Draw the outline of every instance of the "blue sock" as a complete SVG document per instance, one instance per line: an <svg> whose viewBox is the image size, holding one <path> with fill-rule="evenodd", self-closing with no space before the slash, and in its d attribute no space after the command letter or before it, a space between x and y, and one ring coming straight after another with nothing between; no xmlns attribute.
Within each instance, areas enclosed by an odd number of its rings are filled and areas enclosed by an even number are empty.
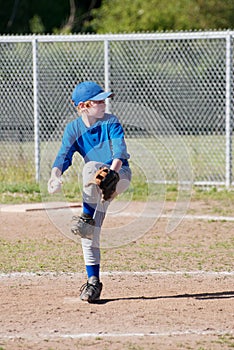
<svg viewBox="0 0 234 350"><path fill-rule="evenodd" d="M92 217L93 217L95 210L96 209L92 207L87 203L83 202L83 213L91 216Z"/></svg>
<svg viewBox="0 0 234 350"><path fill-rule="evenodd" d="M96 276L99 280L99 276L100 266L99 264L95 265L86 265L86 269L88 277L89 278L93 276Z"/></svg>

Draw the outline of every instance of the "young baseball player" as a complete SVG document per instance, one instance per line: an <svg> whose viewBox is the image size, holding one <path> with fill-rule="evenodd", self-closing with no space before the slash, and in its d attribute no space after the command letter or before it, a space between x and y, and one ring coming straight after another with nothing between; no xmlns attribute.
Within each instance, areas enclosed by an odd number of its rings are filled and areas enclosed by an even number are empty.
<svg viewBox="0 0 234 350"><path fill-rule="evenodd" d="M117 117L111 114L105 113L105 100L113 95L112 92L106 92L96 83L92 81L84 81L76 86L72 94L72 102L78 113L79 117L66 125L61 146L53 165L50 178L48 182L48 192L52 194L61 190L61 176L72 164L73 153L77 152L83 157L84 161L83 174L83 202L82 213L80 217L75 216L71 230L74 235L80 235L85 265L88 278L87 283L82 286L80 297L82 301L94 302L99 299L102 289L102 284L100 281L100 236L101 228L108 206L115 196L125 191L129 186L131 179L131 172L128 161L129 157L126 146L123 129Z"/></svg>

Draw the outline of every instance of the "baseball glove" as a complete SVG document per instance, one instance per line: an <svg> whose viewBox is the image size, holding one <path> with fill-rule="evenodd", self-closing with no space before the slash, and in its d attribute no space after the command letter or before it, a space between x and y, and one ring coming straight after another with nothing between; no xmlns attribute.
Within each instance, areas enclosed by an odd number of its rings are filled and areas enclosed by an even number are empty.
<svg viewBox="0 0 234 350"><path fill-rule="evenodd" d="M108 169L107 167L102 167L96 172L95 177L95 181L97 185L98 185L102 192L102 199L105 201L113 198L113 197L115 193L117 184L119 180L119 175L116 171Z"/></svg>

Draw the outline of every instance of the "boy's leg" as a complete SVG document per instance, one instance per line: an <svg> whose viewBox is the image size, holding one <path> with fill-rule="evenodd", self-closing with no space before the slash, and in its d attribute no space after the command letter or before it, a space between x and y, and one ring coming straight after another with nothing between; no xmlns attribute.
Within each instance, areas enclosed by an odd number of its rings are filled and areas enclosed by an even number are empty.
<svg viewBox="0 0 234 350"><path fill-rule="evenodd" d="M92 239L82 238L81 240L83 252L84 260L86 268L88 279L87 283L81 291L81 299L89 302L93 302L99 299L101 292L102 288L102 284L99 279L100 269L100 236L101 226L105 216L105 213L103 213L96 218L97 209L100 210L99 205L101 196L100 191L95 184L88 185L94 178L96 172L102 165L102 163L94 162L90 162L85 165L83 171L83 214L88 215L94 220L94 223Z"/></svg>
<svg viewBox="0 0 234 350"><path fill-rule="evenodd" d="M82 225L87 227L87 231L91 230L93 235L94 231L95 230L99 232L95 234L100 235L100 232L110 201L101 202L101 191L98 187L93 181L96 171L104 164L92 161L88 163L84 166L83 173L83 213L82 215L87 225ZM116 189L116 193L119 194L123 193L129 186L131 179L131 171L129 167L122 167L119 172L120 179L117 185ZM85 229L83 235L82 233L82 238L91 238L92 235L85 235Z"/></svg>
<svg viewBox="0 0 234 350"><path fill-rule="evenodd" d="M100 262L100 234L102 225L110 202L109 201L101 202L101 193L95 184L87 185L94 177L96 172L103 164L96 162L89 162L84 166L83 173L83 207L86 211L85 214L90 216L94 219L95 225L92 239L81 238L84 259L88 278L87 284L81 294L81 299L91 302L97 300L100 296L102 285L99 280ZM131 172L129 168L124 167L119 171L120 180L115 191L119 194L125 191L129 186L131 178Z"/></svg>
<svg viewBox="0 0 234 350"><path fill-rule="evenodd" d="M118 183L117 184L116 190L117 194L120 194L124 192L129 188L131 180L132 175L131 170L129 167L122 167L119 172L120 179Z"/></svg>
<svg viewBox="0 0 234 350"><path fill-rule="evenodd" d="M81 289L81 293L80 297L82 301L94 302L99 299L102 289L102 284L100 281L100 252L99 241L100 231L99 233L95 226L95 231L92 240L86 238L82 238L81 240L84 260L88 279L87 283Z"/></svg>

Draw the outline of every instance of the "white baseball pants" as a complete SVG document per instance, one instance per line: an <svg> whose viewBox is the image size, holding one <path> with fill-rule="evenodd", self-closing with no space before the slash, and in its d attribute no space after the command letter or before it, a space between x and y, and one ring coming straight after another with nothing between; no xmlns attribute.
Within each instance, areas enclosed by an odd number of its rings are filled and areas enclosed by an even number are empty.
<svg viewBox="0 0 234 350"><path fill-rule="evenodd" d="M100 264L100 239L101 227L103 223L110 201L101 202L101 192L96 184L89 184L94 178L96 172L103 164L103 163L91 161L84 165L83 172L83 202L87 203L94 208L96 208L94 216L95 224L94 236L92 240L84 238L81 239L82 246L85 265L95 265ZM117 193L120 194L127 190L130 184L131 178L131 171L129 167L123 166L119 172L120 179L117 185L116 190Z"/></svg>

